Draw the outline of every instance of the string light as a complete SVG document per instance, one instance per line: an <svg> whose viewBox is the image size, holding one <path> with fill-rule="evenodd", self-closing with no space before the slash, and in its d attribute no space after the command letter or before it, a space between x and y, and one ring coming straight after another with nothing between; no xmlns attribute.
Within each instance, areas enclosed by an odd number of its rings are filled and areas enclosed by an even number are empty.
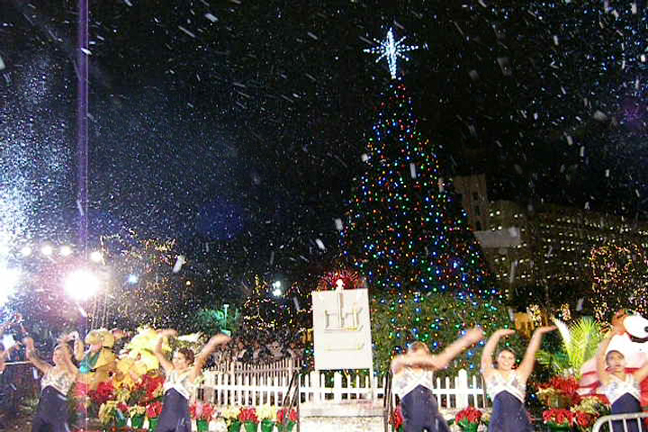
<svg viewBox="0 0 648 432"><path fill-rule="evenodd" d="M413 113L412 103L402 82L392 82L385 98L379 108L377 120L373 127L373 133L367 140L367 169L357 182L348 213L349 221L342 231L342 243L344 254L352 262L359 273L366 276L369 287L381 290L401 291L407 289L415 289L424 292L470 292L485 296L499 295L492 285L493 280L482 252L469 227L466 217L450 188L441 177L437 158L432 144L421 136L417 128L417 120Z"/></svg>
<svg viewBox="0 0 648 432"><path fill-rule="evenodd" d="M402 45L406 37L403 37L396 42L391 28L387 34L385 41L373 40L380 45L379 46L365 49L364 52L378 55L376 63L380 62L383 58L387 60L392 80L397 78L397 61L399 57L409 62L409 58L403 53L418 49L418 46L414 45L415 46Z"/></svg>

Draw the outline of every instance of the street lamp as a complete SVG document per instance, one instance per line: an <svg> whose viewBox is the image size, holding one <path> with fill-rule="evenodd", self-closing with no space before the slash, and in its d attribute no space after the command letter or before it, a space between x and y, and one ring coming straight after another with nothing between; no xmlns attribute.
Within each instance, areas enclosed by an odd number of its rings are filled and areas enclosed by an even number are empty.
<svg viewBox="0 0 648 432"><path fill-rule="evenodd" d="M281 281L275 281L272 285L273 289L272 294L276 297L278 297L282 295L282 291L281 286L282 286Z"/></svg>

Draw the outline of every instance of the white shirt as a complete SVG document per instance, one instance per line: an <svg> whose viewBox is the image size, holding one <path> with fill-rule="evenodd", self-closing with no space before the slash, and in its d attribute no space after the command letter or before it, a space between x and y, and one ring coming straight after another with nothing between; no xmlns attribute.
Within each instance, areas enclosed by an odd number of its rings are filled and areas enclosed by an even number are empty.
<svg viewBox="0 0 648 432"><path fill-rule="evenodd" d="M602 390L609 400L610 404L612 404L625 394L627 393L641 401L640 394L639 384L632 374L626 374L624 381L614 375L610 375L610 380L607 385L603 386Z"/></svg>
<svg viewBox="0 0 648 432"><path fill-rule="evenodd" d="M171 371L166 377L164 384L164 392L166 393L168 390L173 389L175 390L188 400L189 400L196 387L196 383L190 380L190 376L191 370L189 369L181 373L175 370Z"/></svg>
<svg viewBox="0 0 648 432"><path fill-rule="evenodd" d="M394 391L401 399L413 390L420 385L432 391L434 386L433 373L431 370L423 370L415 371L411 368L405 366L401 371L394 375L392 387Z"/></svg>
<svg viewBox="0 0 648 432"><path fill-rule="evenodd" d="M526 381L522 381L514 370L510 371L506 380L499 371L495 370L486 382L487 390L489 397L494 401L496 396L500 393L506 391L524 403L526 390Z"/></svg>

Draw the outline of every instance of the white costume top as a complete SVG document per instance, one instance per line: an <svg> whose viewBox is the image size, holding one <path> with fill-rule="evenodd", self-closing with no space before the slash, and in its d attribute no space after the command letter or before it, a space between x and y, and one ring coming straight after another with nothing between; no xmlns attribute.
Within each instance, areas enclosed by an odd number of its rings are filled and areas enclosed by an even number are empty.
<svg viewBox="0 0 648 432"><path fill-rule="evenodd" d="M486 382L487 390L489 396L493 401L499 393L506 391L524 403L526 390L526 381L521 380L515 370L510 371L506 380L499 371L495 370Z"/></svg>
<svg viewBox="0 0 648 432"><path fill-rule="evenodd" d="M189 400L196 387L196 382L191 382L190 377L191 369L187 369L187 370L181 373L175 370L171 371L166 377L164 384L164 392L166 393L168 390L173 389L175 390L184 397Z"/></svg>
<svg viewBox="0 0 648 432"><path fill-rule="evenodd" d="M433 390L433 374L431 370L422 370L416 371L406 366L402 371L394 375L392 386L393 390L399 397L401 399L413 390L420 385L428 389L432 392Z"/></svg>
<svg viewBox="0 0 648 432"><path fill-rule="evenodd" d="M612 404L625 394L627 393L639 400L640 400L640 394L639 383L632 374L626 374L624 381L614 375L610 375L610 380L607 385L603 386L602 390L609 400L610 404Z"/></svg>
<svg viewBox="0 0 648 432"><path fill-rule="evenodd" d="M51 367L45 373L41 381L41 390L43 390L47 387L50 386L62 394L66 396L75 381L75 376L65 371L60 371L54 370L57 368Z"/></svg>

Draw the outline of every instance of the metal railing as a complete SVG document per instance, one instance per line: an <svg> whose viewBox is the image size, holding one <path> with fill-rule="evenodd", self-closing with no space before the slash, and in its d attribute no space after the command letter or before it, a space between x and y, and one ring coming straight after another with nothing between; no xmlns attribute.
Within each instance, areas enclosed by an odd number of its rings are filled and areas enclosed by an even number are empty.
<svg viewBox="0 0 648 432"><path fill-rule="evenodd" d="M385 375L384 389L383 412L384 432L389 432L390 424L391 419L394 407L393 408L392 393L392 382L391 371Z"/></svg>
<svg viewBox="0 0 648 432"><path fill-rule="evenodd" d="M648 427L644 425L642 419L648 418L648 412L639 412L635 413L621 414L603 416L598 419L593 426L592 432L600 432L616 430L611 426L621 426L622 421L623 432L629 432L638 430L641 431L648 431ZM637 425L637 429L631 428L631 425ZM607 425L607 429L603 427Z"/></svg>
<svg viewBox="0 0 648 432"><path fill-rule="evenodd" d="M295 370L292 375L288 388L286 391L283 401L282 406L288 409L288 413L294 408L296 409L298 417L297 425L297 432L300 432L300 423L301 419L300 406L300 384L299 371Z"/></svg>

